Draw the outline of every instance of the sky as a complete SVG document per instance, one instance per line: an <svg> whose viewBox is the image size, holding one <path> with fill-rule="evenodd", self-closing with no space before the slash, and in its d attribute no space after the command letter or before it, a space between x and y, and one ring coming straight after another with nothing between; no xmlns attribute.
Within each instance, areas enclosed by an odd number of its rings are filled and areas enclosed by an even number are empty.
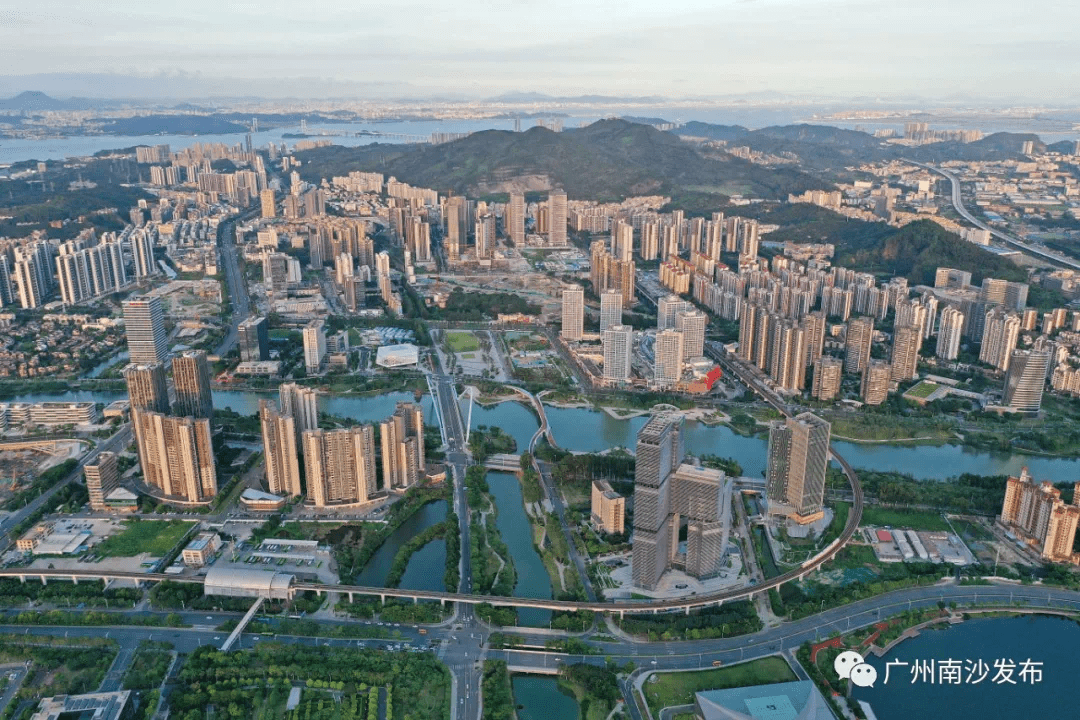
<svg viewBox="0 0 1080 720"><path fill-rule="evenodd" d="M869 0L492 0L481 2L433 0L323 0L240 2L221 0L110 0L100 3L70 0L28 3L0 0L0 90L66 76L75 89L87 74L99 74L91 95L122 97L145 86L121 78L166 78L183 94L268 94L325 96L366 87L377 92L420 97L437 93L485 97L510 91L554 94L659 95L674 98L777 92L802 96L863 97L984 98L1046 104L1077 97L1080 82L1079 3L1054 0L912 0L892 3Z"/></svg>

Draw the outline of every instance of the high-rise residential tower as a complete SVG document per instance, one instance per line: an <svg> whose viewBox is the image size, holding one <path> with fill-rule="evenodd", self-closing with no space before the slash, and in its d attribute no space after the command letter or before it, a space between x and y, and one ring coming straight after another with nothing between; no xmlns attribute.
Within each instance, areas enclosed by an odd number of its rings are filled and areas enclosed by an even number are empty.
<svg viewBox="0 0 1080 720"><path fill-rule="evenodd" d="M870 353L873 335L873 318L866 316L861 316L852 319L847 326L845 345L846 349L844 368L847 373L862 373L870 359Z"/></svg>
<svg viewBox="0 0 1080 720"><path fill-rule="evenodd" d="M583 334L584 320L584 289L578 285L562 289L562 325L561 336L568 340L580 340Z"/></svg>
<svg viewBox="0 0 1080 720"><path fill-rule="evenodd" d="M617 324L605 330L602 334L602 343L604 358L603 378L615 382L627 382L630 378L632 365L633 345L633 331L631 327Z"/></svg>
<svg viewBox="0 0 1080 720"><path fill-rule="evenodd" d="M602 332L616 325L622 325L622 294L619 290L613 289L605 290L601 295L600 331Z"/></svg>
<svg viewBox="0 0 1080 720"><path fill-rule="evenodd" d="M367 502L376 489L374 430L371 425L331 430L307 430L302 435L303 450L309 501L316 507Z"/></svg>
<svg viewBox="0 0 1080 720"><path fill-rule="evenodd" d="M298 450L298 435L294 416L280 414L272 401L261 400L259 414L263 440L266 475L270 492L293 497L302 494Z"/></svg>

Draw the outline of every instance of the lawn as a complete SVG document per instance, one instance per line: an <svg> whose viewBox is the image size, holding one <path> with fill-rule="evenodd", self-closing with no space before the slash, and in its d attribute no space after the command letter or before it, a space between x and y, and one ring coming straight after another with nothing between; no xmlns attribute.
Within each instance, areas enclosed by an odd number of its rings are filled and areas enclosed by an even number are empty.
<svg viewBox="0 0 1080 720"><path fill-rule="evenodd" d="M924 399L930 396L938 388L938 384L925 381L923 381L918 384L907 391L905 394L915 398Z"/></svg>
<svg viewBox="0 0 1080 720"><path fill-rule="evenodd" d="M93 552L98 555L110 557L131 557L145 552L154 557L162 557L172 549L192 526L191 522L178 520L166 521L138 520L130 520L125 523L125 529L116 535L110 537L94 547Z"/></svg>
<svg viewBox="0 0 1080 720"><path fill-rule="evenodd" d="M470 332L450 332L446 334L446 340L452 351L456 353L471 352L478 350L480 346L477 338Z"/></svg>
<svg viewBox="0 0 1080 720"><path fill-rule="evenodd" d="M651 678L642 686L651 711L656 715L664 707L692 704L697 691L732 688L795 681L797 677L784 660L773 656L735 665L702 671L672 672L658 673L653 676L659 678L655 683Z"/></svg>
<svg viewBox="0 0 1080 720"><path fill-rule="evenodd" d="M863 511L861 522L861 526L889 526L894 528L909 529L924 531L950 531L950 527L944 518L938 513L929 511L903 510L885 508L865 507Z"/></svg>

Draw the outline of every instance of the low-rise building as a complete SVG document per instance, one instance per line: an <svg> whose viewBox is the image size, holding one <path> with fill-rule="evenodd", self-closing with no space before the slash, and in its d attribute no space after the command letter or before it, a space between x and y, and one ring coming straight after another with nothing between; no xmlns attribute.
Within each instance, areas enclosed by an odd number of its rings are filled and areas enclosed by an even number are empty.
<svg viewBox="0 0 1080 720"><path fill-rule="evenodd" d="M596 480L592 482L591 507L592 522L598 531L610 534L620 534L624 532L625 512L625 498L614 491L609 482L602 480Z"/></svg>
<svg viewBox="0 0 1080 720"><path fill-rule="evenodd" d="M220 541L216 533L204 532L196 536L183 550L182 557L184 564L190 567L202 567L208 564L220 546Z"/></svg>

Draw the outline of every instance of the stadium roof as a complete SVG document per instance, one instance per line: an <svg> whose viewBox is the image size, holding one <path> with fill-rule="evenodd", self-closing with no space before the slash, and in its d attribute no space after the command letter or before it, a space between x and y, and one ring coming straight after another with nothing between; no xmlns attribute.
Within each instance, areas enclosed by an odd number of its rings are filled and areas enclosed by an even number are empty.
<svg viewBox="0 0 1080 720"><path fill-rule="evenodd" d="M695 696L695 703L703 720L833 720L833 715L824 698L810 680L698 692Z"/></svg>
<svg viewBox="0 0 1080 720"><path fill-rule="evenodd" d="M385 367L397 367L410 365L414 365L418 363L418 349L416 345L405 343L407 344L388 345L380 346L377 352L376 361L377 365Z"/></svg>

